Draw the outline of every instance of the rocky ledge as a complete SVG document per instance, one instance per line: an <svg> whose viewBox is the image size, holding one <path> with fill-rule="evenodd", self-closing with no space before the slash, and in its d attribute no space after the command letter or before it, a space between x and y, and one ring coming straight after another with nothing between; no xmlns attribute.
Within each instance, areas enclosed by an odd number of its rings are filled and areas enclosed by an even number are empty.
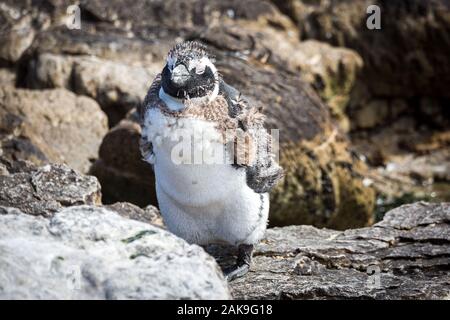
<svg viewBox="0 0 450 320"><path fill-rule="evenodd" d="M26 162L9 162L0 158L0 271L0 299L226 299L230 298L253 299L448 299L450 295L450 203L433 204L422 202L402 206L387 213L382 221L371 227L338 231L303 225L268 229L265 238L257 247L252 268L248 275L229 284L224 279L219 266L227 266L234 258L231 249L214 245L205 249L210 255L197 245L191 245L163 229L157 209L151 206L143 209L125 202L106 206L102 205L99 185L95 177L81 175L63 165L50 165L36 167Z"/></svg>
<svg viewBox="0 0 450 320"><path fill-rule="evenodd" d="M116 212L103 208L84 205L62 209L49 219L27 215L17 209L0 207L0 239L0 299L189 299L229 299L229 289L215 261L198 246L189 244L162 229L152 225L121 217Z"/></svg>
<svg viewBox="0 0 450 320"><path fill-rule="evenodd" d="M241 299L450 299L450 203L434 204L419 202L414 204L404 205L388 212L382 221L369 228L351 229L343 232L326 229L319 229L309 226L293 226L269 229L264 240L257 248L254 261L254 266L248 275L231 283L233 297ZM221 260L223 264L227 263L222 254ZM217 254L217 247L211 251Z"/></svg>

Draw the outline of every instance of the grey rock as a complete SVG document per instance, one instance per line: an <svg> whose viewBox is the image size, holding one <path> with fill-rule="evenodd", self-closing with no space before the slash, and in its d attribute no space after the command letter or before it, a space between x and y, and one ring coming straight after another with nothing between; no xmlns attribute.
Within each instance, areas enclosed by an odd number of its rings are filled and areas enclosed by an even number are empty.
<svg viewBox="0 0 450 320"><path fill-rule="evenodd" d="M450 53L449 38L450 19L448 14L450 6L448 1L438 0L421 1L415 0L396 1L380 0L375 2L370 0L334 0L317 2L313 1L290 0L286 1L273 0L281 10L290 16L297 23L303 39L316 39L336 45L354 49L361 55L365 63L361 81L368 84L372 92L375 96L409 97L414 96L443 96L448 97L449 70L448 57ZM375 4L379 6L381 11L381 30L370 30L366 25L368 15L366 11L369 6ZM434 36L428 37L431 32Z"/></svg>
<svg viewBox="0 0 450 320"><path fill-rule="evenodd" d="M64 165L55 164L47 165L39 168L25 162L12 164L2 160L4 169L3 175L0 175L0 206L11 207L15 207L28 214L33 215L51 216L55 212L63 207L84 204L101 204L101 196L100 185L95 177L81 175L75 171Z"/></svg>
<svg viewBox="0 0 450 320"><path fill-rule="evenodd" d="M51 24L52 16L56 14L56 11L66 11L63 4L59 10L53 10L56 3L50 3L46 1L31 1L3 0L0 4L0 42L2 45L0 48L0 63L5 63L11 65L17 62L32 44L35 38L36 34L45 29Z"/></svg>
<svg viewBox="0 0 450 320"><path fill-rule="evenodd" d="M148 87L154 77L161 68L160 64L155 64L150 67L134 66L89 56L56 55L49 53L44 53L31 61L27 76L27 85L32 88L65 88L78 94L88 96L96 100L108 116L110 125L114 126L130 110L139 104L146 93Z"/></svg>
<svg viewBox="0 0 450 320"><path fill-rule="evenodd" d="M229 290L220 270L213 258L208 255L198 246L191 245L158 227L148 224L124 218L107 209L89 206L78 206L64 209L55 214L51 219L30 216L13 209L4 208L0 209L9 213L0 215L0 271L0 299L225 299L229 298Z"/></svg>
<svg viewBox="0 0 450 320"><path fill-rule="evenodd" d="M7 86L0 88L0 147L4 156L13 160L22 159L31 161L38 165L51 162L64 163L83 173L87 172L91 164L91 160L97 158L99 146L103 137L107 131L107 118L95 101L87 97L77 96L71 92L64 89L44 90L34 90L18 89Z"/></svg>
<svg viewBox="0 0 450 320"><path fill-rule="evenodd" d="M16 77L14 71L6 68L0 68L0 85L3 86L13 86L15 85Z"/></svg>
<svg viewBox="0 0 450 320"><path fill-rule="evenodd" d="M287 18L280 14L273 4L266 0L248 0L244 2L237 0L210 0L206 2L202 0L160 0L128 1L113 0L106 3L100 0L83 0L81 3L81 8L87 11L101 21L112 23L119 26L127 27L132 30L137 27L170 28L181 29L197 26L213 25L226 20L254 20L261 21L268 20L279 25L290 22Z"/></svg>
<svg viewBox="0 0 450 320"><path fill-rule="evenodd" d="M450 264L450 203L435 204L419 202L402 206L387 213L384 220L371 227L359 229L351 229L343 232L306 226L296 226L268 229L265 239L257 246L254 259L254 265L246 277L231 282L233 298L256 299L448 299L450 295L450 276L447 269ZM229 257L230 251L219 247L212 247L207 250L217 257L223 267L230 262Z"/></svg>
<svg viewBox="0 0 450 320"><path fill-rule="evenodd" d="M150 204L157 205L154 176L150 165L143 161L139 148L140 133L141 131L140 127L136 120L123 119L120 123L110 130L103 140L99 152L99 159L92 166L90 173L98 178L102 186L103 199L104 203L109 204L124 201L132 203L142 207Z"/></svg>
<svg viewBox="0 0 450 320"><path fill-rule="evenodd" d="M124 202L116 202L116 203L109 205L104 206L109 210L117 212L120 215L124 217L144 222L153 224L154 225L163 226L163 221L159 211L155 206L149 205L142 209L137 206L130 203Z"/></svg>
<svg viewBox="0 0 450 320"><path fill-rule="evenodd" d="M33 21L32 17L28 15L24 15L16 8L2 2L0 8L0 22L1 26L0 33L0 41L2 45L0 48L0 60L1 60L13 63L17 61L25 50L30 46L34 39L36 33L32 25Z"/></svg>
<svg viewBox="0 0 450 320"><path fill-rule="evenodd" d="M24 58L25 63L33 62L35 56L47 53L58 55L65 55L70 57L79 56L94 56L103 59L130 65L151 67L155 63L159 63L166 55L177 36L184 34L183 30L177 31L171 31L164 28L157 28L140 32L104 24L94 24L83 21L81 30L70 30L65 26L54 26L38 34L36 39Z"/></svg>

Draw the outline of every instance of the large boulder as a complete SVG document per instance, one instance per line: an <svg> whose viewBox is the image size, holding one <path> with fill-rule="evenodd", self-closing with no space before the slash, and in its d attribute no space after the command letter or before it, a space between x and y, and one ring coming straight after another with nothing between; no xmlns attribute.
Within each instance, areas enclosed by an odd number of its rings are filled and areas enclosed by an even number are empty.
<svg viewBox="0 0 450 320"><path fill-rule="evenodd" d="M415 118L415 126L430 125L433 130L449 127L447 107L449 96L447 88L450 82L450 65L447 58L450 54L450 7L448 1L440 0L425 1L417 0L395 1L344 0L320 1L316 2L295 0L282 1L272 0L276 5L296 23L301 39L314 39L326 42L336 46L351 48L360 54L364 62L364 66L358 77L347 109L352 131L375 129L379 130L385 126L390 126L397 121L400 116L407 115ZM366 13L371 5L376 5L381 11L381 30L372 30L367 27L368 18L374 12Z"/></svg>
<svg viewBox="0 0 450 320"><path fill-rule="evenodd" d="M97 158L99 146L103 137L107 131L107 119L96 102L90 98L78 96L64 89L46 90L39 91L33 90L16 89L8 86L0 86L0 144L3 155L11 159L22 159L29 160L39 165L50 162L65 163L72 168L82 172L87 172L93 159Z"/></svg>
<svg viewBox="0 0 450 320"><path fill-rule="evenodd" d="M448 299L450 292L448 266L450 262L450 203L434 204L420 202L415 204L405 205L389 212L382 221L369 228L340 231L325 229L319 229L309 226L296 226L268 229L265 238L256 248L253 266L246 277L231 282L232 296L238 299ZM223 266L229 265L230 254L219 247L210 247L208 251L217 256Z"/></svg>
<svg viewBox="0 0 450 320"><path fill-rule="evenodd" d="M352 48L360 54L364 61L364 71L361 80L370 84L370 89L375 96L401 96L405 97L422 96L441 96L450 97L447 88L450 81L450 66L448 58L450 54L450 18L448 1L440 0L423 1L419 0L394 1L384 0L375 1L365 0L337 0L313 2L306 2L298 0L282 1L274 0L281 10L290 16L298 25L302 39L316 39L340 46ZM367 7L376 4L381 10L381 30L372 30L367 27Z"/></svg>
<svg viewBox="0 0 450 320"><path fill-rule="evenodd" d="M244 2L237 0L161 0L127 1L113 0L106 3L101 0L83 0L80 4L81 9L86 11L100 21L109 23L132 30L135 30L143 27L149 29L153 28L172 29L191 29L195 27L212 25L221 23L227 20L247 20L265 22L269 22L277 26L282 26L292 25L292 23L286 16L282 15L270 1L264 0L249 0Z"/></svg>
<svg viewBox="0 0 450 320"><path fill-rule="evenodd" d="M103 198L104 203L108 204L120 201L124 201L133 203L142 206L149 204L157 205L154 174L149 164L143 161L139 146L140 134L141 130L136 118L131 117L121 121L120 123L110 130L103 140L99 153L99 158L92 166L90 173L98 178L102 186Z"/></svg>
<svg viewBox="0 0 450 320"><path fill-rule="evenodd" d="M54 164L37 167L32 164L23 161L11 162L4 158L0 158L0 206L19 208L23 212L32 215L41 215L47 217L52 215L57 211L65 207L84 204L95 205L101 204L101 189L97 179L92 176L83 176L64 165Z"/></svg>
<svg viewBox="0 0 450 320"><path fill-rule="evenodd" d="M0 68L0 85L3 86L13 86L15 85L16 77L14 71L7 68Z"/></svg>
<svg viewBox="0 0 450 320"><path fill-rule="evenodd" d="M125 116L127 112L140 103L149 85L157 72L156 65L150 68L139 66L133 66L89 56L76 56L56 55L49 53L43 53L31 62L29 72L27 76L27 87L38 89L47 88L66 88L80 95L86 95L96 100L108 116L110 125L114 126ZM162 67L157 64L158 70Z"/></svg>
<svg viewBox="0 0 450 320"><path fill-rule="evenodd" d="M48 24L49 18L45 13L41 12L36 8L33 10L32 6L27 6L23 0L22 3L16 3L13 1L2 1L0 8L0 41L2 45L0 48L0 64L12 64L18 61L23 53L32 43L36 34L36 27Z"/></svg>
<svg viewBox="0 0 450 320"><path fill-rule="evenodd" d="M124 218L107 209L88 206L78 206L60 210L50 219L27 215L14 208L0 207L0 284L0 299L225 299L229 298L228 286L214 259L205 253L202 248L192 245L162 229L152 225Z"/></svg>
<svg viewBox="0 0 450 320"><path fill-rule="evenodd" d="M392 1L384 0L373 1L365 0L334 0L328 1L272 0L273 3L295 23L302 40L317 40L329 43L334 46L349 48L358 52L364 63L362 70L358 75L345 111L348 119L353 145L357 151L365 155L371 165L379 167L383 174L377 187L380 203L393 196L391 192L385 193L388 189L396 189L396 200L391 204L395 206L402 202L409 202L413 199L435 198L438 193L428 180L421 189L421 179L400 177L393 171L387 169L393 166L401 166L414 158L424 156L423 144L434 145L432 152L438 149L448 150L448 139L441 139L436 136L448 135L450 124L449 104L450 66L448 57L450 53L450 5L448 1L440 0L423 1L419 0ZM369 17L376 16L373 5L377 5L381 25L379 30L368 28ZM442 201L449 200L448 196L438 197ZM431 162L434 155L430 155ZM429 143L423 140L434 141Z"/></svg>

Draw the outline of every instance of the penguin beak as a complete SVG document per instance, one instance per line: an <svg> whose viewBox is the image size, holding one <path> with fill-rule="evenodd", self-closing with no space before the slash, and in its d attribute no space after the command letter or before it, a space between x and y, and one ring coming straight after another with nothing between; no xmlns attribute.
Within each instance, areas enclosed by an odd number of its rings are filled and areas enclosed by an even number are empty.
<svg viewBox="0 0 450 320"><path fill-rule="evenodd" d="M172 70L171 80L176 86L181 87L185 84L188 79L190 75L189 72L186 67L182 64L181 64L177 66Z"/></svg>

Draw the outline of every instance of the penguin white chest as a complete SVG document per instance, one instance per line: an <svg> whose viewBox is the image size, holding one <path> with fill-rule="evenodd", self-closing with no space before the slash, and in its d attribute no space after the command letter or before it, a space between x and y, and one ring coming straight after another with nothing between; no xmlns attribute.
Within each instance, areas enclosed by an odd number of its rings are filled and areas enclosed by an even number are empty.
<svg viewBox="0 0 450 320"><path fill-rule="evenodd" d="M170 231L190 242L201 244L216 242L239 243L253 243L262 237L265 229L269 206L268 194L257 194L247 185L245 169L233 167L227 160L221 138L221 134L215 127L214 123L202 120L190 118L175 118L167 116L157 109L151 109L146 116L145 134L153 145L154 158L149 160L153 161L156 180L156 187L159 206L165 222Z"/></svg>
<svg viewBox="0 0 450 320"><path fill-rule="evenodd" d="M201 206L218 201L229 196L233 192L237 192L246 186L245 171L233 168L221 140L221 134L215 127L215 123L199 119L189 118L176 118L164 115L157 108L149 111L148 119L152 122L148 127L146 134L153 143L154 166L157 183L166 193L181 204L193 206Z"/></svg>

